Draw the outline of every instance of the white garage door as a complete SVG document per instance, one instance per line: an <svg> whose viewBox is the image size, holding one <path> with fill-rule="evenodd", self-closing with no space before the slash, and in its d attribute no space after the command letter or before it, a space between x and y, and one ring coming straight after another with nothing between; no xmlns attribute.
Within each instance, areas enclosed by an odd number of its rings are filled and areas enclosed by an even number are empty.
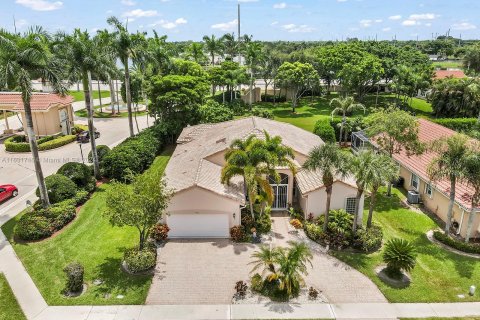
<svg viewBox="0 0 480 320"><path fill-rule="evenodd" d="M227 213L217 213L213 214L205 213L173 213L167 217L167 223L170 229L169 234L169 238L229 238L229 218Z"/></svg>

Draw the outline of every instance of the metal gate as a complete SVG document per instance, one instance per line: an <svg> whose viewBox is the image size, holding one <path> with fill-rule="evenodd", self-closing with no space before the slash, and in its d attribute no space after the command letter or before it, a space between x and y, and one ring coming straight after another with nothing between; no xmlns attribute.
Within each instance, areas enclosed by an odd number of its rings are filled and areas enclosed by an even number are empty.
<svg viewBox="0 0 480 320"><path fill-rule="evenodd" d="M288 185L286 184L284 185L272 185L272 186L274 193L274 200L272 205L272 209L275 210L283 210L287 209L288 195Z"/></svg>

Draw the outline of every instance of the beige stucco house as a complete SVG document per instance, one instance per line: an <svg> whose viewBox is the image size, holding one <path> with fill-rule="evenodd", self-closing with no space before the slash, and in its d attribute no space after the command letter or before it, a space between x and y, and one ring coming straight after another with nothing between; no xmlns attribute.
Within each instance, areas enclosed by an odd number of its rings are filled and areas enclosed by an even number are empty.
<svg viewBox="0 0 480 320"><path fill-rule="evenodd" d="M52 93L44 93L36 92L32 94L30 105L31 106L34 130L37 136L43 136L59 134L70 134L73 127L73 110L72 105L73 101L73 97L69 96L62 96ZM21 113L22 123L26 123L22 98L20 92L0 92L0 110L17 112ZM13 128L10 128L8 122L6 122L6 127L8 131L13 131Z"/></svg>
<svg viewBox="0 0 480 320"><path fill-rule="evenodd" d="M185 128L178 139L176 148L165 170L167 185L175 191L164 218L170 229L169 237L174 238L227 238L231 227L240 224L241 209L246 204L243 182L241 178L234 180L230 186L224 185L220 181L222 167L225 163L224 154L233 140L245 138L253 134L262 139L265 131L274 136L281 136L283 144L292 148L295 155L295 163L300 170L294 177L290 170L283 168L277 169L281 176L281 182L270 181L276 195L271 210L282 211L287 210L291 204L301 206L306 217L311 212L315 217L324 213L326 196L319 172L302 171L301 167L307 158L310 149L324 143L318 136L292 125L258 117L251 117L214 124L202 124ZM345 208L350 213L354 213L356 188L354 182L349 179L338 179L333 186L331 209ZM363 211L363 197L360 206Z"/></svg>

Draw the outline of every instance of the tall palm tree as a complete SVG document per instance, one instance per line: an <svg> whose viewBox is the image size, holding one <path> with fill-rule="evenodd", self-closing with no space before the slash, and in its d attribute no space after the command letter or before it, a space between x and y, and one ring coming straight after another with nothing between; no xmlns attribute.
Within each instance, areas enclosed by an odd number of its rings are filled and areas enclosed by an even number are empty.
<svg viewBox="0 0 480 320"><path fill-rule="evenodd" d="M436 181L444 179L448 179L450 182L449 207L448 205L447 217L445 227L445 234L449 234L453 212L453 206L455 201L456 187L456 182L464 177L464 161L469 149L468 144L468 137L462 134L454 134L454 135L436 140L431 145L429 149L437 154L427 168L427 174L432 181Z"/></svg>
<svg viewBox="0 0 480 320"><path fill-rule="evenodd" d="M342 120L340 128L339 139L339 143L341 146L343 139L343 131L346 120L347 120L346 115L352 112L357 109L362 109L365 113L365 108L363 104L359 103L355 103L354 98L350 96L345 98L335 98L330 101L330 106L334 108L331 113L332 119L334 115L338 114L342 114Z"/></svg>
<svg viewBox="0 0 480 320"><path fill-rule="evenodd" d="M293 161L294 157L295 157L293 149L282 144L282 138L279 136L272 136L266 131L264 131L265 140L264 141L265 147L271 157L269 164L273 170L276 167L288 167L295 176L297 169Z"/></svg>
<svg viewBox="0 0 480 320"><path fill-rule="evenodd" d="M151 67L151 71L153 75L165 74L172 66L172 58L177 52L166 42L167 38L167 35L159 36L158 33L153 29L154 37L148 39L148 43L147 48L146 57Z"/></svg>
<svg viewBox="0 0 480 320"><path fill-rule="evenodd" d="M250 75L249 88L250 93L249 96L249 104L250 108L252 107L253 89L254 79L254 75L256 71L257 66L261 58L262 54L262 45L257 42L248 42L246 45L246 62L248 66Z"/></svg>
<svg viewBox="0 0 480 320"><path fill-rule="evenodd" d="M188 51L187 55L197 63L203 65L205 65L205 60L207 59L204 52L204 47L203 43L199 43L195 42L191 43L187 50Z"/></svg>
<svg viewBox="0 0 480 320"><path fill-rule="evenodd" d="M79 74L82 81L86 107L88 116L88 126L90 138L95 136L95 128L93 122L93 115L94 111L91 82L91 73L95 73L99 75L103 73L107 74L109 69L114 68L104 50L100 49L99 43L94 41L90 36L87 31L80 31L80 29L75 29L72 35L58 34L59 41L54 46L59 56L66 62L67 74ZM91 138L90 141L92 152L93 165L94 169L94 174L97 179L101 177L95 139Z"/></svg>
<svg viewBox="0 0 480 320"><path fill-rule="evenodd" d="M112 46L124 68L126 95L130 136L134 135L133 119L132 114L132 106L130 86L130 78L129 61L138 57L143 52L146 45L146 41L143 34L137 32L137 34L130 34L126 26L123 25L117 18L113 16L107 19L107 23L115 28L115 32L113 34Z"/></svg>
<svg viewBox="0 0 480 320"><path fill-rule="evenodd" d="M218 55L222 54L223 50L223 39L221 38L216 38L214 34L210 36L204 35L203 40L205 43L205 48L211 58L211 65L213 66L215 63L215 55L220 54Z"/></svg>
<svg viewBox="0 0 480 320"><path fill-rule="evenodd" d="M33 123L32 113L30 104L33 90L32 85L32 79L42 78L42 80L47 81L52 88L58 93L63 95L66 93L66 89L62 82L62 65L54 55L50 51L48 46L49 34L39 27L32 28L22 36L10 33L4 30L0 30L0 87L12 89L20 89L24 108L26 123L25 122L27 136L32 154L40 195L40 199L44 207L48 207L50 204L38 152L38 148Z"/></svg>
<svg viewBox="0 0 480 320"><path fill-rule="evenodd" d="M223 35L221 39L223 43L224 53L233 61L236 54L238 54L239 45L238 42L235 37L234 33L228 33Z"/></svg>
<svg viewBox="0 0 480 320"><path fill-rule="evenodd" d="M474 219L476 216L476 208L480 208L480 145L477 143L476 145L469 153L465 158L464 164L465 176L464 180L471 186L474 191L471 197L471 209L468 220L467 225L467 229L465 238L465 242L469 242L471 236Z"/></svg>
<svg viewBox="0 0 480 320"><path fill-rule="evenodd" d="M329 215L332 191L334 182L337 177L343 178L347 175L348 169L348 159L336 144L331 143L327 143L322 145L314 147L309 153L309 157L305 162L303 166L306 169L310 171L319 171L322 176L322 180L327 194L327 197L323 230L326 231L328 226Z"/></svg>

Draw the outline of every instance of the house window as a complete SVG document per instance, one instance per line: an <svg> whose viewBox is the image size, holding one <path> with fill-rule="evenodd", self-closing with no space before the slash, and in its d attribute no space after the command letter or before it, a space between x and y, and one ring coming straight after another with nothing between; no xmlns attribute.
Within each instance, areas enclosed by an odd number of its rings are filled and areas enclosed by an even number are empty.
<svg viewBox="0 0 480 320"><path fill-rule="evenodd" d="M431 186L431 184L426 184L425 187L425 193L428 197L432 198L433 196L433 190Z"/></svg>
<svg viewBox="0 0 480 320"><path fill-rule="evenodd" d="M412 187L416 190L418 191L419 183L419 177L416 175L412 173L411 180L411 187Z"/></svg>
<svg viewBox="0 0 480 320"><path fill-rule="evenodd" d="M354 197L348 197L347 199L346 197L345 210L345 211L351 214L353 214L355 213L356 205L356 198Z"/></svg>

